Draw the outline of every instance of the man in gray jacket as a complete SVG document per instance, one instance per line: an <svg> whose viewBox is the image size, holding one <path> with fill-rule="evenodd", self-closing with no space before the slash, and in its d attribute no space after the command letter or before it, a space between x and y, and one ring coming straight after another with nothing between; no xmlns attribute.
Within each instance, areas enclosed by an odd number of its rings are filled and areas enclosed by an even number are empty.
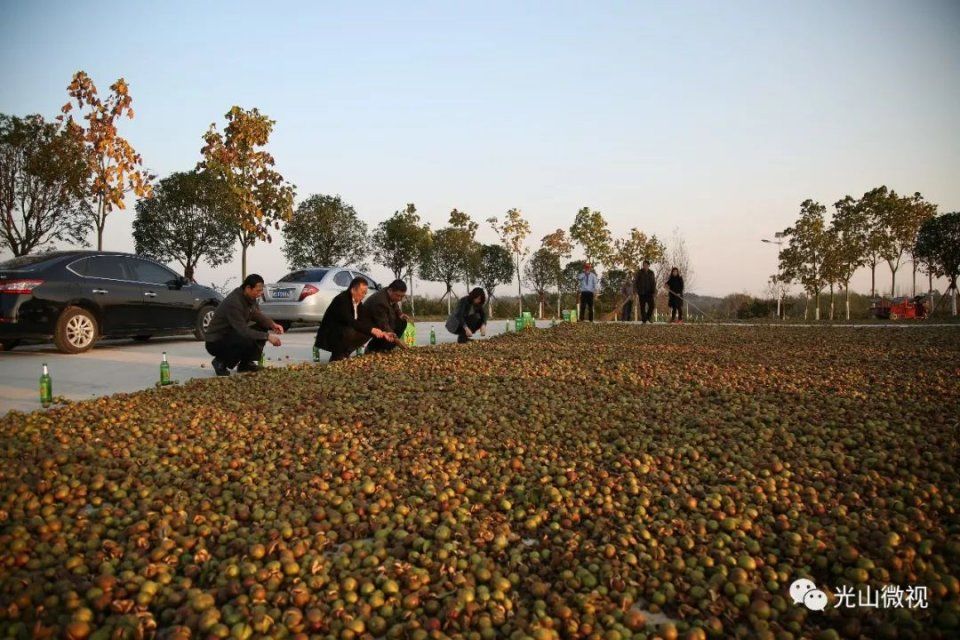
<svg viewBox="0 0 960 640"><path fill-rule="evenodd" d="M265 342L269 341L274 346L278 347L282 344L279 335L284 333L283 328L263 314L260 310L256 300L263 294L264 279L256 273L245 278L242 285L231 292L217 308L205 335L206 349L213 357L212 365L218 377L229 375L229 370L236 367L238 372L258 371L258 364Z"/></svg>

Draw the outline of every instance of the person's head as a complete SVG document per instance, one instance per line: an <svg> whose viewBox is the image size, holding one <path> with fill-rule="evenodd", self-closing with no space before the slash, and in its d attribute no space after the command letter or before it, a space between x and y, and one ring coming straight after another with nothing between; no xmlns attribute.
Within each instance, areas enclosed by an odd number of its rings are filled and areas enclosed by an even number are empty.
<svg viewBox="0 0 960 640"><path fill-rule="evenodd" d="M671 270L671 276L678 276L680 275L679 270L677 267L673 267Z"/></svg>
<svg viewBox="0 0 960 640"><path fill-rule="evenodd" d="M482 306L486 301L486 294L483 288L479 287L476 287L468 293L470 301L476 306Z"/></svg>
<svg viewBox="0 0 960 640"><path fill-rule="evenodd" d="M349 286L350 295L354 302L360 302L366 296L368 289L368 283L365 278L358 276L352 279Z"/></svg>
<svg viewBox="0 0 960 640"><path fill-rule="evenodd" d="M262 295L264 287L264 280L259 274L249 274L244 280L242 284L242 290L244 295L251 300L255 300Z"/></svg>
<svg viewBox="0 0 960 640"><path fill-rule="evenodd" d="M584 272L589 272L592 270L592 266L591 263L587 262L585 263L584 264Z"/></svg>
<svg viewBox="0 0 960 640"><path fill-rule="evenodd" d="M648 260L644 260L642 263L642 269L645 270L649 270L649 266L650 264Z"/></svg>
<svg viewBox="0 0 960 640"><path fill-rule="evenodd" d="M397 279L392 282L387 288L387 294L391 302L398 303L402 301L406 295L407 287L403 280Z"/></svg>

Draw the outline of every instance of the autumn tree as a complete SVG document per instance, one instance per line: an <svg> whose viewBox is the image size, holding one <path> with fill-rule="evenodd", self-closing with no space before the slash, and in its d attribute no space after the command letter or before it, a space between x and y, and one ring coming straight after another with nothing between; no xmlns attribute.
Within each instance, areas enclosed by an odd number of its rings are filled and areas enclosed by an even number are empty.
<svg viewBox="0 0 960 640"><path fill-rule="evenodd" d="M894 215L892 211L897 205L897 196L884 185L873 189L863 194L856 204L864 220L866 232L864 250L864 263L871 271L871 297L876 297L877 293L876 284L876 268L884 259L889 242L889 238L885 221Z"/></svg>
<svg viewBox="0 0 960 640"><path fill-rule="evenodd" d="M0 243L17 257L49 248L58 240L86 246L85 238L92 225L85 193L89 172L82 140L72 131L47 122L38 114L22 118L0 114L0 235Z"/></svg>
<svg viewBox="0 0 960 640"><path fill-rule="evenodd" d="M149 255L165 262L176 262L180 264L185 278L193 281L196 267L202 259L211 267L217 267L232 260L234 242L229 221L223 215L230 197L221 183L205 173L192 171L174 173L158 182L153 197L139 199L136 204L133 225L133 236L137 253Z"/></svg>
<svg viewBox="0 0 960 640"><path fill-rule="evenodd" d="M363 269L367 268L364 262L370 251L367 225L360 220L354 208L338 195L313 194L297 206L290 220L283 228L284 245L283 252L291 269L298 269L310 266L353 266Z"/></svg>
<svg viewBox="0 0 960 640"><path fill-rule="evenodd" d="M246 251L258 241L272 242L271 229L278 229L281 222L289 221L293 213L294 189L275 168L275 159L263 148L268 144L275 122L257 109L247 110L234 106L224 115L227 123L222 134L213 123L203 137L204 145L201 150L203 158L198 167L222 183L230 194L231 209L224 213L230 221L233 235L241 245L241 272L244 279L247 273Z"/></svg>
<svg viewBox="0 0 960 640"><path fill-rule="evenodd" d="M547 248L541 248L534 252L524 267L524 281L537 294L539 310L538 317L543 319L543 311L548 289L556 280L557 273L561 271L559 258Z"/></svg>
<svg viewBox="0 0 960 640"><path fill-rule="evenodd" d="M628 236L624 238L618 238L614 243L609 261L613 265L621 267L634 275L640 268L645 260L658 267L658 284L666 280L662 277L663 265L666 254L666 248L656 235L648 236L637 228L632 228ZM639 301L636 292L633 293L632 316L636 321L639 307Z"/></svg>
<svg viewBox="0 0 960 640"><path fill-rule="evenodd" d="M129 142L118 134L118 121L125 117L131 120L134 116L129 88L123 77L110 86L111 94L102 100L91 78L84 71L77 71L67 89L69 100L62 108L60 119L72 136L82 139L90 178L87 191L93 206L87 210L97 231L97 249L103 250L103 233L108 215L114 208L125 210L125 196L132 191L139 198L150 197L152 175L142 169L142 159ZM81 119L86 124L80 124L73 116L74 102Z"/></svg>
<svg viewBox="0 0 960 640"><path fill-rule="evenodd" d="M612 248L612 238L606 221L600 211L594 211L586 207L579 210L569 231L570 237L582 247L587 262L607 264L609 260Z"/></svg>
<svg viewBox="0 0 960 640"><path fill-rule="evenodd" d="M410 203L404 209L396 211L390 218L381 222L372 235L372 247L375 261L391 270L395 279L403 279L405 276L410 279L410 291L411 309L413 309L413 283L414 271L421 263L425 252L429 249L432 235L428 225L422 224L414 204Z"/></svg>
<svg viewBox="0 0 960 640"><path fill-rule="evenodd" d="M453 208L450 215L449 225L435 232L428 250L423 253L421 264L421 274L425 279L443 282L446 288L442 298L447 299L448 313L451 309L451 300L454 296L453 286L460 278L467 280L473 267L470 263L475 242L474 238L478 225L470 219L468 215Z"/></svg>
<svg viewBox="0 0 960 640"><path fill-rule="evenodd" d="M960 277L960 212L951 212L931 218L923 223L912 251L915 258L927 265L933 275L948 278L951 295L951 314L957 316L958 275Z"/></svg>
<svg viewBox="0 0 960 640"><path fill-rule="evenodd" d="M830 255L830 270L838 283L844 288L845 319L850 320L850 282L858 268L865 264L870 232L870 222L864 211L852 197L847 196L834 204L835 213L828 229L826 240Z"/></svg>
<svg viewBox="0 0 960 640"><path fill-rule="evenodd" d="M488 222L497 234L503 245L512 255L515 261L514 265L518 286L518 303L520 312L522 316L522 272L521 267L523 258L529 254L529 249L524 244L525 239L530 233L530 225L523 217L519 209L513 208L508 211L502 224L496 217L489 218Z"/></svg>
<svg viewBox="0 0 960 640"><path fill-rule="evenodd" d="M562 263L571 256L573 249L573 244L568 238L564 230L558 228L556 231L542 238L541 243L541 248L551 253L555 259L556 271L555 278L553 283L557 288L557 317L560 318L562 313L561 304L562 300L563 278Z"/></svg>
<svg viewBox="0 0 960 640"><path fill-rule="evenodd" d="M925 221L936 215L936 205L925 201L921 193L915 193L911 196L897 196L894 192L891 206L882 209L883 216L880 220L883 230L884 242L881 254L891 270L891 296L896 295L896 275L901 265L903 257L914 247L919 229Z"/></svg>
<svg viewBox="0 0 960 640"><path fill-rule="evenodd" d="M514 274L513 258L509 250L499 244L481 245L479 252L480 257L478 279L487 293L488 307L488 316L493 319L493 300L495 296L495 291L497 286L511 282Z"/></svg>
<svg viewBox="0 0 960 640"><path fill-rule="evenodd" d="M794 225L775 235L785 240L787 244L780 252L779 259L781 277L788 281L799 282L807 293L813 296L815 301L815 319L820 320L820 295L825 284L824 267L824 247L827 240L825 217L826 208L821 204L809 199L802 203L800 216Z"/></svg>

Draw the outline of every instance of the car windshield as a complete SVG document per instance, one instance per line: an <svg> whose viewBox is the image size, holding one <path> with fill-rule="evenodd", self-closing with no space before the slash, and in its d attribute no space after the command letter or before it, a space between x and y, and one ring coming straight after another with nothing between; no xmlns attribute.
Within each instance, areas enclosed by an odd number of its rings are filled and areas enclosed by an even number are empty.
<svg viewBox="0 0 960 640"><path fill-rule="evenodd" d="M312 269L293 272L280 279L279 282L301 283L310 282L318 282L323 279L327 272L327 269Z"/></svg>
<svg viewBox="0 0 960 640"><path fill-rule="evenodd" d="M0 263L0 269L7 270L28 270L56 258L61 256L58 254L49 254L45 255L31 255L16 257Z"/></svg>

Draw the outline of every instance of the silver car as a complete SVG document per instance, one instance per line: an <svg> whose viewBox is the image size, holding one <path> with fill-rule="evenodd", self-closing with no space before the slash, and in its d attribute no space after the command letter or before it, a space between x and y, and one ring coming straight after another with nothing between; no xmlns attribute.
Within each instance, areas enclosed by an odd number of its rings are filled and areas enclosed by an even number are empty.
<svg viewBox="0 0 960 640"><path fill-rule="evenodd" d="M265 285L260 307L265 314L286 329L294 322L319 323L332 299L338 294L347 289L352 279L358 276L365 278L369 285L368 296L381 287L365 273L345 267L308 267L288 274L275 283L269 283Z"/></svg>

